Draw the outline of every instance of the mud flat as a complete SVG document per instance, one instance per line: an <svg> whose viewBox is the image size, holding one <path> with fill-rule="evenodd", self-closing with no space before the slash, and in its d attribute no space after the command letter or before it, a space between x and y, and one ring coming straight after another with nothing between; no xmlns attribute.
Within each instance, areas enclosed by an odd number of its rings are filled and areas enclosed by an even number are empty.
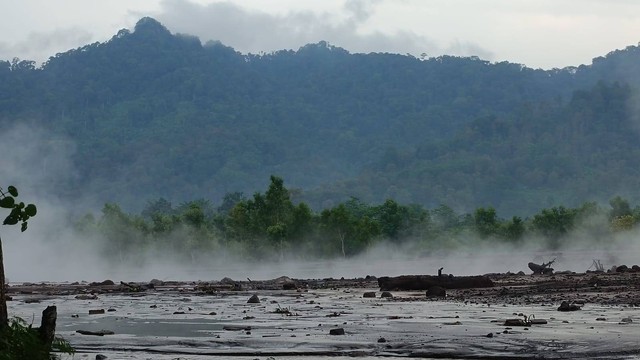
<svg viewBox="0 0 640 360"><path fill-rule="evenodd" d="M48 305L56 305L58 309L57 332L71 342L78 351L74 358L95 358L95 354L104 354L110 359L205 359L209 358L264 359L337 359L356 356L362 358L397 357L469 359L630 359L640 357L640 273L566 273L547 276L489 274L493 287L466 289L446 289L446 297L427 297L423 290L393 291L383 298L376 278L342 279L296 279L282 278L266 281L236 281L229 279L207 282L104 283L10 284L9 312L38 324L41 311ZM557 311L563 301L581 309L576 311ZM507 319L523 319L523 326L504 326ZM248 302L254 294L260 302ZM77 330L100 335L81 335Z"/></svg>

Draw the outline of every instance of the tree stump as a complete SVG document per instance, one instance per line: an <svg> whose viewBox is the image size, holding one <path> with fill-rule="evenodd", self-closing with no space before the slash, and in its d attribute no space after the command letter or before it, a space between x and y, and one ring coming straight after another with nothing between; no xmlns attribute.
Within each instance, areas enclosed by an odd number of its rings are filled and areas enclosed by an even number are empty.
<svg viewBox="0 0 640 360"><path fill-rule="evenodd" d="M41 342L47 347L45 348L50 348L55 336L55 332L57 316L57 310L56 306L48 306L43 312L40 329L39 327L38 332Z"/></svg>

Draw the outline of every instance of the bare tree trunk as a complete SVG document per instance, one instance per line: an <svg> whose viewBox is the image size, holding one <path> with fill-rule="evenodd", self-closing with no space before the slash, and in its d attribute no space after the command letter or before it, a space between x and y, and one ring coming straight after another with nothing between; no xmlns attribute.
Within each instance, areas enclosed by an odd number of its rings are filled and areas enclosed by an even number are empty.
<svg viewBox="0 0 640 360"><path fill-rule="evenodd" d="M2 242L0 238L0 328L8 327L8 316L6 298L5 277L3 257L2 246Z"/></svg>

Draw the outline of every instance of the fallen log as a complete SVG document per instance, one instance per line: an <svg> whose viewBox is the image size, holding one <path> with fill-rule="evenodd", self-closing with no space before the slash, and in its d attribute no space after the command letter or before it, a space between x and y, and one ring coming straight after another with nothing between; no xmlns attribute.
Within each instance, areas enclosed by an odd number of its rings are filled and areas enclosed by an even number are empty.
<svg viewBox="0 0 640 360"><path fill-rule="evenodd" d="M395 277L382 277L378 278L378 283L380 287L381 291L414 290L426 290L432 287L437 286L447 289L481 288L494 286L493 281L486 276L442 276L420 275L403 275Z"/></svg>

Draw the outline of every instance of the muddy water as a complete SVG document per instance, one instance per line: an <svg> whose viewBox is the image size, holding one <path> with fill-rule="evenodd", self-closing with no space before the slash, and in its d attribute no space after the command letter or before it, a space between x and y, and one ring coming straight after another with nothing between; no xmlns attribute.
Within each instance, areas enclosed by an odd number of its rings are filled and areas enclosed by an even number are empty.
<svg viewBox="0 0 640 360"><path fill-rule="evenodd" d="M217 293L213 295L196 295L187 284L181 289L172 288L134 295L118 294L103 294L96 300L77 300L74 296L18 295L9 304L10 313L38 323L41 311L48 305L56 305L58 309L58 332L79 350L74 359L95 358L95 353L105 354L111 359L201 359L233 357L237 359L339 359L349 357L371 358L378 357L462 358L594 358L630 359L640 353L640 310L631 307L587 305L581 311L566 313L557 311L554 304L513 306L427 300L421 292L398 292L390 299L363 297L364 292L378 289L327 289L302 291L262 291ZM505 319L518 317L518 312L547 320L548 324L508 328L502 325ZM76 330L110 330L116 334L98 337L77 334ZM247 299L256 293L262 301L258 304L248 304ZM329 335L330 329L344 328L344 335ZM89 315L89 310L104 309L105 314ZM38 298L40 303L25 303ZM621 322L628 317L632 322Z"/></svg>

